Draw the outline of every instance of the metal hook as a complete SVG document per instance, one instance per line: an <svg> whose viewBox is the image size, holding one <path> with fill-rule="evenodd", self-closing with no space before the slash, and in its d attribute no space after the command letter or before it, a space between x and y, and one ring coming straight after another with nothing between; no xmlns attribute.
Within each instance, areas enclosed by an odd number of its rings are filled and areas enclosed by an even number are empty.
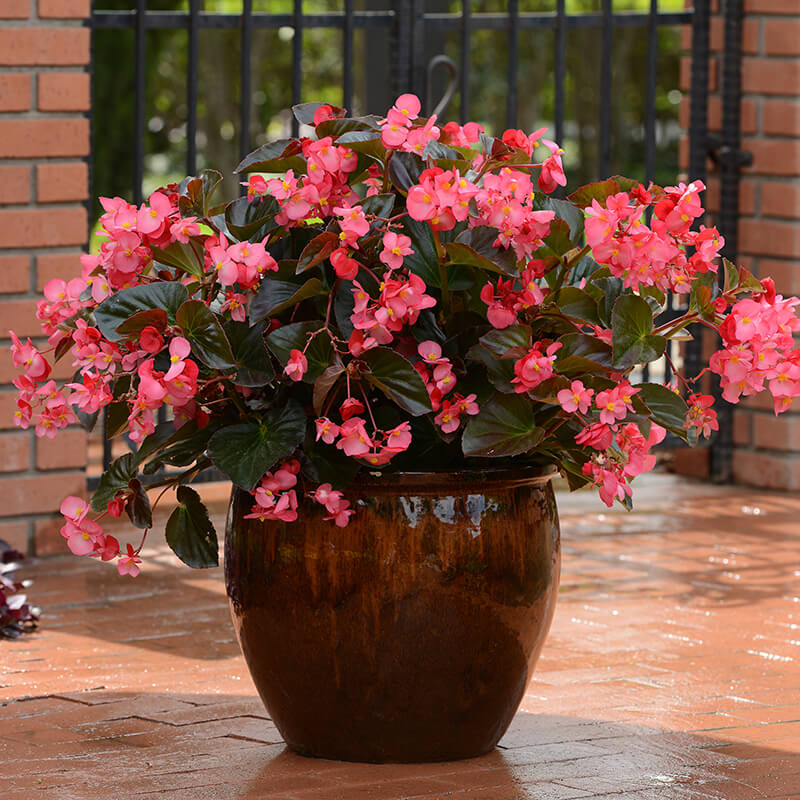
<svg viewBox="0 0 800 800"><path fill-rule="evenodd" d="M455 93L458 80L458 68L454 61L444 54L440 54L432 58L428 63L427 70L426 99L430 99L433 91L433 72L440 65L445 66L449 74L449 82L444 95L430 114L438 116L445 111Z"/></svg>

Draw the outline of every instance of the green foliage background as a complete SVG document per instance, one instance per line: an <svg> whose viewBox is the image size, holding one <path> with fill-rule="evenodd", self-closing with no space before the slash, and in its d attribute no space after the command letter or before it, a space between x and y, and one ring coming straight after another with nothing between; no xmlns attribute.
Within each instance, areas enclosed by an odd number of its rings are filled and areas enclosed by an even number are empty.
<svg viewBox="0 0 800 800"><path fill-rule="evenodd" d="M93 195L118 195L131 199L134 68L133 30L99 30L94 33ZM145 163L145 193L186 173L186 78L188 33L184 30L149 30L147 36ZM199 34L198 168L215 167L229 178L239 156L238 125L241 103L239 30L203 30ZM567 55L565 161L572 186L598 178L597 151L600 92L601 35L599 29L568 30ZM645 28L617 28L614 32L612 114L612 171L643 180L646 35ZM251 115L252 147L287 133L291 98L292 28L253 31ZM507 34L501 31L474 31L471 41L471 116L494 134L504 130L507 87ZM520 35L519 92L519 127L528 130L552 124L554 112L554 33L550 31L522 31ZM660 28L657 97L657 182L672 182L677 172L680 28ZM342 104L342 32L330 29L304 29L303 99ZM355 113L381 113L386 109L369 107L368 72L374 72L375 58L389 59L384 40L367 41L364 30L355 30ZM460 34L427 34L426 60L443 51L459 64ZM253 12L292 13L293 0L253 0ZM309 13L343 10L343 0L304 0L303 11ZM204 0L204 11L241 13L242 0ZM507 11L505 0L472 0L473 13ZM567 13L599 11L601 0L566 0ZM188 10L188 0L148 0L148 10ZM554 11L555 0L521 0L521 12ZM459 0L427 0L426 11L461 11ZM649 0L614 0L614 11L649 10ZM132 0L96 0L95 8L122 10L132 8ZM460 99L458 91L444 116L451 120L459 117ZM682 0L660 0L660 11L682 10ZM386 7L387 3L362 0L355 5L363 11ZM230 178L225 189L229 198L236 194L236 179ZM385 72L372 80L386 82Z"/></svg>

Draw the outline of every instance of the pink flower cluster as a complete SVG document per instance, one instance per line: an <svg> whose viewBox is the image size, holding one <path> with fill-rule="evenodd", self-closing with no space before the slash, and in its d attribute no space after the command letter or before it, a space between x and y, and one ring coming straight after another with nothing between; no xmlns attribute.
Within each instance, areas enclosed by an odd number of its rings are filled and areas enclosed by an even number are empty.
<svg viewBox="0 0 800 800"><path fill-rule="evenodd" d="M257 519L262 522L269 520L278 520L286 522L294 522L298 516L297 510L298 504L295 488L298 481L297 475L300 471L300 463L294 458L281 464L279 468L273 473L267 472L256 489L252 493L256 501L249 514L245 515L244 519Z"/></svg>
<svg viewBox="0 0 800 800"><path fill-rule="evenodd" d="M324 506L329 515L325 520L333 520L338 527L346 527L355 511L349 508L349 503L340 491L333 490L331 483L324 483L317 488L313 495L313 499L318 503Z"/></svg>
<svg viewBox="0 0 800 800"><path fill-rule="evenodd" d="M381 466L387 464L395 456L407 450L411 442L410 422L403 422L390 430L384 431L376 428L371 436L367 430L366 422L362 417L353 415L364 410L364 405L355 400L355 406L351 401L349 408L343 403L342 412L343 422L338 425L326 417L316 419L316 440L329 444L334 444L348 456L364 460L372 466Z"/></svg>
<svg viewBox="0 0 800 800"><path fill-rule="evenodd" d="M774 409L777 414L790 408L794 398L800 396L800 348L796 348L793 334L800 330L800 321L794 309L800 305L800 299L795 297L785 299L780 295L776 295L771 280L763 281L765 290L761 295L735 303L719 329L725 348L714 353L710 360L710 369L720 376L724 399L735 403L743 396L752 395L768 387L774 399Z"/></svg>
<svg viewBox="0 0 800 800"><path fill-rule="evenodd" d="M66 520L59 533L66 539L70 550L76 555L87 555L100 558L105 562L117 558L117 568L120 575L129 575L134 578L139 574L141 559L131 545L127 544L126 553L122 553L117 539L110 535L106 535L98 521L89 519L88 514L90 510L88 503L75 496L68 496L61 504L60 511Z"/></svg>
<svg viewBox="0 0 800 800"><path fill-rule="evenodd" d="M595 199L586 211L586 240L597 262L608 266L613 275L623 279L625 287L655 286L665 292L689 293L693 279L698 274L718 270L714 261L725 242L715 228L700 227L699 231L691 231L692 222L703 213L699 193L705 188L702 182L696 181L667 188L663 197L656 202L650 227L645 223L644 211L655 202L653 196L640 186L628 193L623 192L607 197L604 206ZM697 248L689 258L686 253L685 247Z"/></svg>
<svg viewBox="0 0 800 800"><path fill-rule="evenodd" d="M373 347L390 343L396 335L407 325L413 325L417 320L421 311L436 306L436 299L426 293L426 283L417 274L409 273L405 278L384 276L379 297L375 302L358 281L353 281L354 310L350 318L354 328L349 343L350 352L356 356Z"/></svg>
<svg viewBox="0 0 800 800"><path fill-rule="evenodd" d="M515 376L511 381L515 386L515 393L523 393L534 389L553 376L556 353L563 345L559 342L550 343L542 353L543 342L536 342L525 356L515 362L514 367Z"/></svg>
<svg viewBox="0 0 800 800"><path fill-rule="evenodd" d="M265 271L276 271L278 267L277 262L266 250L267 237L259 243L246 241L229 245L224 235L219 233L219 236L210 236L205 241L205 272L215 272L221 286L228 287L238 283L243 290L251 289L259 282ZM246 299L242 295L233 294L228 300L228 304L235 303L234 308L241 306ZM244 314L239 312L238 317L243 320Z"/></svg>
<svg viewBox="0 0 800 800"><path fill-rule="evenodd" d="M609 438L603 453L595 454L591 460L583 465L583 474L591 478L598 491L599 496L607 506L612 507L615 499L623 501L633 493L628 481L637 475L652 470L655 465L655 455L649 452L651 448L663 440L666 434L665 429L653 423L648 436L644 437L636 424L630 423L620 427L607 428L605 435ZM612 449L610 440L613 434L617 448Z"/></svg>
<svg viewBox="0 0 800 800"><path fill-rule="evenodd" d="M456 393L450 400L446 399L442 401L440 412L435 416L434 421L444 434L454 433L460 428L462 415L473 416L478 414L480 410L475 393L464 396Z"/></svg>
<svg viewBox="0 0 800 800"><path fill-rule="evenodd" d="M421 104L418 98L412 94L405 94L398 97L394 105L389 111L386 118L381 125L381 141L386 148L397 149L422 155L428 142L438 140L440 136L440 129L435 125L436 115L431 116L422 126L413 126L414 121L420 116Z"/></svg>
<svg viewBox="0 0 800 800"><path fill-rule="evenodd" d="M529 156L533 155L534 150L542 144L551 152L541 164L538 182L539 188L546 193L552 193L557 187L566 185L566 178L561 157L563 150L553 141L540 138L547 128L541 128L528 135L520 130L506 130L502 136L503 142L509 146L524 150Z"/></svg>
<svg viewBox="0 0 800 800"><path fill-rule="evenodd" d="M425 383L430 398L433 411L438 411L441 406L443 397L454 389L457 382L450 360L442 355L441 347L434 341L424 341L418 345L417 352L421 360L415 363L415 369Z"/></svg>
<svg viewBox="0 0 800 800"><path fill-rule="evenodd" d="M307 161L307 172L296 177L293 170L288 170L283 177L266 180L260 176L251 176L248 186L248 196L252 201L268 192L280 203L281 211L275 218L276 223L288 228L301 224L303 220L313 217L329 217L333 208L353 206L361 201L348 183L348 176L357 168L358 160L357 154L349 148L334 144L330 136L318 140L303 139L299 149Z"/></svg>
<svg viewBox="0 0 800 800"><path fill-rule="evenodd" d="M545 263L540 260L531 260L520 275L521 289L516 289L514 279L498 278L496 286L488 282L482 289L480 295L483 302L488 306L487 319L494 328L503 329L516 323L520 312L540 305L550 292L541 288L537 280L544 275Z"/></svg>

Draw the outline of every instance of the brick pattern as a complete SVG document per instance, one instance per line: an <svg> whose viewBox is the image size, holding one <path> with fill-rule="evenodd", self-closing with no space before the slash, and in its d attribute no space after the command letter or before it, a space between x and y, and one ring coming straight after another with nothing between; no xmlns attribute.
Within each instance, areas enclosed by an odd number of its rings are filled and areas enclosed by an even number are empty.
<svg viewBox="0 0 800 800"><path fill-rule="evenodd" d="M19 549L34 552L36 531L52 524L63 495L85 493L86 435L81 429L64 431L54 440L37 440L32 430L22 431L14 427L15 391L10 384L17 373L7 354L9 328L22 337L31 336L37 343L46 344L34 315L43 284L55 277L73 277L80 272L79 256L87 244L88 222L85 204L88 199L89 109L89 61L90 31L83 23L90 12L90 0L0 0L0 23L0 316L0 345L5 353L0 360L0 492L4 500L0 509L0 536ZM55 371L64 378L71 368L60 363Z"/></svg>
<svg viewBox="0 0 800 800"><path fill-rule="evenodd" d="M753 165L743 170L740 193L739 252L738 261L758 275L771 275L782 294L800 294L800 3L796 0L744 0L742 84L742 148L753 153ZM783 489L800 489L800 407L775 418L770 397L759 396L741 404L734 413L734 477L738 482ZM712 78L722 66L723 30L721 15L711 21ZM719 131L721 124L721 87L716 79L710 84L709 115L710 129ZM706 203L712 218L719 207L719 179L710 171ZM683 124L688 126L688 96L682 109ZM688 88L688 75L683 75L684 89ZM691 37L685 36L683 45L688 46Z"/></svg>
<svg viewBox="0 0 800 800"><path fill-rule="evenodd" d="M110 564L64 555L24 571L34 581L27 593L45 607L38 634L3 643L0 738L9 768L3 774L5 797L22 800L162 798L170 800L442 800L796 800L800 795L800 722L796 556L800 542L797 496L700 485L662 475L636 479L636 514L608 510L587 492L558 496L564 547L561 587L551 630L518 712L496 751L464 762L405 765L358 764L303 758L288 751L253 685L235 639L220 569L191 571L169 556L163 543L145 548L143 573L134 580L118 577ZM224 506L215 506L211 515L219 530L224 523ZM154 534L161 530L167 513L159 507ZM128 530L113 531L123 541L135 541ZM13 538L16 530L0 528L0 536Z"/></svg>

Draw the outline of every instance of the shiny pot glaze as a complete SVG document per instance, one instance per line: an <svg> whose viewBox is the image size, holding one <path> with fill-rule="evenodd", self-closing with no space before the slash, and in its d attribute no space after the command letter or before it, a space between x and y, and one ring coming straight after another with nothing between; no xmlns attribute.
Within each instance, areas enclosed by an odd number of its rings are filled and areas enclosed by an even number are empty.
<svg viewBox="0 0 800 800"><path fill-rule="evenodd" d="M289 524L242 519L252 506L252 497L234 488L224 548L226 583L238 639L257 688L273 720L289 746L298 753L333 759L379 762L416 762L458 759L481 755L494 747L512 720L548 631L554 610L560 572L560 544L557 511L549 474L533 468L454 473L407 473L361 478L346 494L358 511L345 529L321 520L325 513L304 507L300 521Z"/></svg>

